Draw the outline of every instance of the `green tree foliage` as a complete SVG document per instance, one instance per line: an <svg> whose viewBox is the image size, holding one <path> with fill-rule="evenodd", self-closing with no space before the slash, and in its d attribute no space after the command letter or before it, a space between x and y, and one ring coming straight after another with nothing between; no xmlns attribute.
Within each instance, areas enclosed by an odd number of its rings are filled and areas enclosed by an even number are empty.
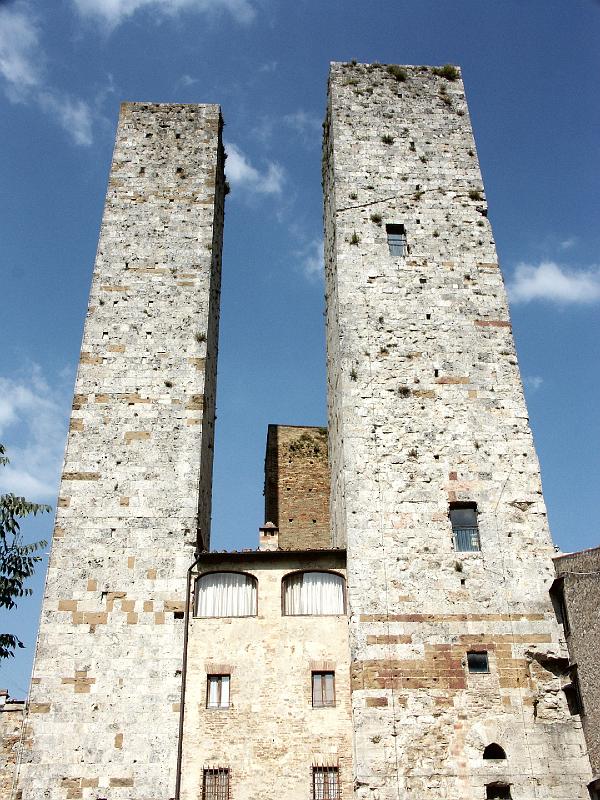
<svg viewBox="0 0 600 800"><path fill-rule="evenodd" d="M41 560L41 556L36 554L48 543L43 540L29 544L22 544L19 520L31 514L35 515L51 511L50 506L31 502L12 494L0 495L0 608L12 609L16 607L15 599L30 595L33 591L24 584L31 577L35 569L35 564ZM0 633L0 660L14 656L15 647L24 648L23 644L17 636L7 633ZM0 466L5 466L9 460L6 456L4 446L0 443Z"/></svg>

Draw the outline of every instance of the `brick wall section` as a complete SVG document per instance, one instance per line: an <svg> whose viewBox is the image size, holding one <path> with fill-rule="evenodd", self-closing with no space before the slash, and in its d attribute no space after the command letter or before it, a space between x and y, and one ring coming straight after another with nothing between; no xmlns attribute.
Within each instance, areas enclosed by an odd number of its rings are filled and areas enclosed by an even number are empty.
<svg viewBox="0 0 600 800"><path fill-rule="evenodd" d="M592 769L595 775L600 775L600 676L598 667L600 648L600 617L598 613L598 606L600 595L600 547L583 551L557 556L554 560L556 576L563 579L562 589L569 622L566 638L572 663L577 664L577 671L585 712L582 718L583 727L588 747Z"/></svg>
<svg viewBox="0 0 600 800"><path fill-rule="evenodd" d="M279 548L287 550L299 550L331 547L329 508L330 485L327 440L327 429L319 427L269 425L265 461L265 521L271 521L279 527Z"/></svg>
<svg viewBox="0 0 600 800"><path fill-rule="evenodd" d="M281 581L286 573L300 569L333 570L344 575L345 557L343 552L334 554L262 553L229 560L226 555L203 566L203 571L223 570L244 571L258 578L258 616L242 618L192 619L190 623L181 800L198 800L201 796L203 767L230 768L232 798L261 798L265 800L308 800L312 797L311 772L313 765L338 765L342 800L349 800L353 793L352 736L347 616L283 616ZM311 671L324 669L335 671L336 706L327 708L312 708ZM231 673L231 707L223 710L206 708L206 684L209 673Z"/></svg>
<svg viewBox="0 0 600 800"><path fill-rule="evenodd" d="M0 800L12 800L11 794L13 789L18 758L18 753L21 743L21 739L27 735L27 729L23 730L25 702L9 700L0 708Z"/></svg>
<svg viewBox="0 0 600 800"><path fill-rule="evenodd" d="M112 800L166 800L173 795L177 739L183 623L173 615L184 605L186 570L192 560L197 537L208 544L224 188L220 109L214 105L160 105L129 103L122 105L83 339L34 670L29 719L34 743L25 751L20 783L24 800L108 797Z"/></svg>
<svg viewBox="0 0 600 800"><path fill-rule="evenodd" d="M553 552L508 314L462 82L437 76L430 67L409 67L395 76L382 65L332 64L325 126L324 162L329 431L333 543L347 548L357 797L480 800L485 784L501 778L512 784L513 798L585 799L590 770L579 720L570 716L556 673L565 667L566 654L548 597ZM482 552L454 552L448 509L452 501L477 502ZM405 258L389 255L386 223L405 224L410 251ZM465 666L468 649L488 649L491 673L471 676ZM508 760L499 764L482 760L483 747L494 740L506 749Z"/></svg>

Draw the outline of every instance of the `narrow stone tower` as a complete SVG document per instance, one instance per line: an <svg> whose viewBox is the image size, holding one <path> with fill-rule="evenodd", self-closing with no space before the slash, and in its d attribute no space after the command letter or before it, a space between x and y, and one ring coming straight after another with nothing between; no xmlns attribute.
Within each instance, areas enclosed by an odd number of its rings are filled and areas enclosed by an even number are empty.
<svg viewBox="0 0 600 800"><path fill-rule="evenodd" d="M18 778L24 800L88 798L166 800L174 794L186 572L197 546L208 547L209 533L224 187L220 108L214 105L160 105L127 103L122 106L97 255L77 379L31 691L26 747Z"/></svg>
<svg viewBox="0 0 600 800"><path fill-rule="evenodd" d="M547 593L552 580L552 546L511 331L506 295L498 262L459 70L371 65L332 64L324 144L329 432L332 489L331 510L334 546L347 546L355 776L358 798L462 800L513 797L522 800L572 800L586 797L590 775L579 718L571 715L561 686L568 682L566 653Z"/></svg>

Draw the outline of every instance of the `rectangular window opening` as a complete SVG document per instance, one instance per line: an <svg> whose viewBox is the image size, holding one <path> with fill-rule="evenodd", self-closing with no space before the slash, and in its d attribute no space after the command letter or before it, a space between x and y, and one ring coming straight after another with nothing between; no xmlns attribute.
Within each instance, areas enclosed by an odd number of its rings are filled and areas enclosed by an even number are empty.
<svg viewBox="0 0 600 800"><path fill-rule="evenodd" d="M313 707L331 707L335 706L335 673L332 671L326 671L320 672L312 671L312 703Z"/></svg>
<svg viewBox="0 0 600 800"><path fill-rule="evenodd" d="M402 257L406 255L408 251L405 227L403 224L386 224L386 229L387 239L390 255L397 257Z"/></svg>
<svg viewBox="0 0 600 800"><path fill-rule="evenodd" d="M471 651L467 653L467 664L469 673L477 673L481 674L485 673L489 673L489 660L487 651Z"/></svg>
<svg viewBox="0 0 600 800"><path fill-rule="evenodd" d="M331 766L321 766L319 767L313 767L313 800L339 800L340 796L338 768Z"/></svg>
<svg viewBox="0 0 600 800"><path fill-rule="evenodd" d="M510 790L510 786L506 784L495 783L486 785L486 800L490 799L497 800L502 800L506 798L510 799L512 796Z"/></svg>
<svg viewBox="0 0 600 800"><path fill-rule="evenodd" d="M476 503L451 503L449 513L452 528L454 545L455 550L461 552L475 552L481 550L477 516L477 507Z"/></svg>
<svg viewBox="0 0 600 800"><path fill-rule="evenodd" d="M206 707L210 709L224 709L229 708L230 702L230 675L207 675L207 684Z"/></svg>
<svg viewBox="0 0 600 800"><path fill-rule="evenodd" d="M205 768L203 771L203 777L202 800L228 800L229 796L229 782L230 772L228 768Z"/></svg>

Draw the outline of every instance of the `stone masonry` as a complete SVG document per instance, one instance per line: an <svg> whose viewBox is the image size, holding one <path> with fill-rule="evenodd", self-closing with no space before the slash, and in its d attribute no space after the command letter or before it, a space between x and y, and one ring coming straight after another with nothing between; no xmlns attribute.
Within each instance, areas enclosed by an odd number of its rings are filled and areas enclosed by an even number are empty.
<svg viewBox="0 0 600 800"><path fill-rule="evenodd" d="M269 425L265 461L265 520L273 523L279 528L279 548L289 550L328 548L331 544L331 536L329 514L329 498L330 492L327 441L327 432L325 428L302 426Z"/></svg>
<svg viewBox="0 0 600 800"><path fill-rule="evenodd" d="M236 800L281 800L308 800L312 797L311 774L314 765L338 767L342 798L351 798L353 781L348 628L346 616L286 616L282 614L282 579L286 574L299 570L330 570L345 575L345 551L323 550L311 553L279 552L212 553L201 556L199 574L217 570L242 571L258 579L258 615L253 617L197 618L190 619L185 717L181 800L201 799L203 768L224 768L230 771L230 797ZM333 707L313 708L311 693L312 670L329 670L335 672L335 703ZM207 674L231 675L230 705L225 709L207 708Z"/></svg>
<svg viewBox="0 0 600 800"><path fill-rule="evenodd" d="M29 721L33 735L23 755L18 783L24 800L83 798L119 800L168 800L174 793L186 572L196 548L209 546L209 531L224 188L220 108L215 105L169 105L125 103L121 109L79 365L30 696Z"/></svg>
<svg viewBox="0 0 600 800"><path fill-rule="evenodd" d="M557 675L567 658L547 592L553 577L551 546L536 454L529 427L504 289L459 70L335 63L331 66L324 146L329 439L331 468L333 546L347 546L356 796L360 798L462 800L509 796L523 800L584 800L590 772L579 716L571 716ZM481 551L455 551L448 506L459 501L476 503ZM405 225L408 253L393 257L387 245L386 225ZM466 665L468 651L488 653L489 671L474 675ZM483 749L493 742L504 748L506 759L483 759Z"/></svg>
<svg viewBox="0 0 600 800"><path fill-rule="evenodd" d="M561 554L554 559L557 580L552 593L557 602L557 609L561 617L572 664L576 667L576 673L570 676L578 685L583 707L582 721L593 773L600 779L600 677L598 667L600 648L600 616L598 610L598 600L600 596L600 547L577 552Z"/></svg>
<svg viewBox="0 0 600 800"><path fill-rule="evenodd" d="M0 690L0 800L12 800L11 796L13 791L18 756L22 743L28 734L28 729L24 725L25 701L18 701L9 697L7 690Z"/></svg>

